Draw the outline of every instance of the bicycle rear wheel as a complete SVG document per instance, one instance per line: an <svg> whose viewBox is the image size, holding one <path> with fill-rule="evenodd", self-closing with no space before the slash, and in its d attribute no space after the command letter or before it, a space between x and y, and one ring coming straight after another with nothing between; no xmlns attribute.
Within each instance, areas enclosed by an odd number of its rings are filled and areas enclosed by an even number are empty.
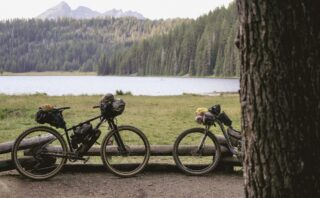
<svg viewBox="0 0 320 198"><path fill-rule="evenodd" d="M22 133L16 140L12 149L12 159L17 169L20 174L32 179L37 180L42 180L47 179L56 175L61 169L66 161L67 146L62 136L55 130L51 128L43 126L31 128Z"/></svg>
<svg viewBox="0 0 320 198"><path fill-rule="evenodd" d="M144 169L148 162L150 155L150 146L148 141L145 135L138 129L134 127L130 126L120 126L117 131L114 130L107 134L104 139L101 146L101 154L102 160L105 166L113 173L119 176L123 177L127 177L132 176L138 173ZM120 137L125 147L125 151L121 151L121 148L118 144L116 140L116 136Z"/></svg>
<svg viewBox="0 0 320 198"><path fill-rule="evenodd" d="M204 142L203 149L199 149L199 145L200 145L205 133L205 128L193 128L188 130L187 130L180 134L177 138L174 144L173 150L173 154L174 160L177 166L184 172L191 175L202 175L207 173L213 170L217 165L220 159L220 155L221 153L219 144L217 140L213 134L210 131Z"/></svg>

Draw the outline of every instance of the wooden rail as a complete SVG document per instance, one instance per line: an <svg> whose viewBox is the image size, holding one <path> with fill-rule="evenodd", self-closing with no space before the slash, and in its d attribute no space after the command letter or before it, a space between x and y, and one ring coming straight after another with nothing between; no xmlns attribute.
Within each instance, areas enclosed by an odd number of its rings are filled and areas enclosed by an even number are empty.
<svg viewBox="0 0 320 198"><path fill-rule="evenodd" d="M24 140L21 144L20 150L27 149L33 146L35 146L47 143L48 142L54 138L54 136L50 135L46 135L48 136L43 136L30 138L26 140ZM172 148L169 148L172 146L165 146L167 147L159 146L152 146L153 148L152 150L155 155L167 155L172 154ZM11 152L12 148L14 144L14 141L9 141L11 142L0 143L0 154L8 153ZM217 136L218 142L219 142L221 146L226 146L226 141L224 137L222 136ZM159 153L156 148L160 148L160 149ZM93 148L92 152L97 150ZM221 149L224 151L226 147ZM163 151L166 154L162 154Z"/></svg>
<svg viewBox="0 0 320 198"><path fill-rule="evenodd" d="M173 151L173 147L169 145L153 145L155 146L151 146L151 155L154 156L172 156ZM197 146L183 146L179 148L179 155L184 156L191 156L197 150ZM143 156L145 153L145 147L143 146L133 146L129 148L127 148L130 155L133 156ZM101 148L96 146L90 149L85 155L86 156L100 156L100 152ZM108 155L115 156L120 155L120 152L118 151L118 147L114 146L109 146L106 152L107 152ZM213 155L211 154L215 152L215 148L212 146L205 146L203 152L202 151L202 156L208 156ZM59 153L63 152L61 147L56 147L50 146L52 147L46 147L47 152L55 152ZM221 145L221 152L222 156L224 156L231 155L230 151L224 146ZM32 156L32 152L31 154L27 148L24 153L25 156Z"/></svg>
<svg viewBox="0 0 320 198"><path fill-rule="evenodd" d="M44 144L48 142L54 138L54 137L50 135L48 136L34 137L26 140L21 143L21 147L19 149L24 151L26 158L22 160L21 164L26 163L30 163L33 159L33 157L27 157L32 155L31 154L28 149L32 147ZM242 164L236 158L232 157L232 154L227 147L225 138L222 136L216 136L220 144L221 154L221 165L232 166L237 166ZM171 145L151 145L151 156L172 156L173 146ZM4 160L0 162L0 171L5 171L14 169L14 165L11 160ZM12 146L13 148L14 141L3 143L0 144L0 154L7 153L11 152ZM198 147L194 146L182 146L179 150L179 154L185 156L191 155L191 153ZM130 149L130 155L135 155L139 156L144 154L144 147L140 146L132 146ZM100 146L93 146L88 152L85 156L100 156ZM202 155L204 156L208 156L215 152L215 148L212 146L205 146ZM114 146L110 146L107 151L109 155L119 155L118 149ZM57 152L62 151L61 147L47 147L48 151Z"/></svg>
<svg viewBox="0 0 320 198"><path fill-rule="evenodd" d="M21 142L21 147L19 148L20 150L27 149L31 147L41 145L46 143L55 138L51 135L45 135L47 136L42 136L29 138ZM0 146L0 154L8 153L11 152L12 149L15 141L11 141L9 142L1 143Z"/></svg>

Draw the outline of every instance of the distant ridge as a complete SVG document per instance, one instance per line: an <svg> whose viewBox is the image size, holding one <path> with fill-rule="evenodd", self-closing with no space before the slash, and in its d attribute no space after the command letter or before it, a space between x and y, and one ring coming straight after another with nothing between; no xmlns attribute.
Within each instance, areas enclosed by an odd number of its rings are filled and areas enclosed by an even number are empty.
<svg viewBox="0 0 320 198"><path fill-rule="evenodd" d="M95 11L94 11L89 8L82 6L80 6L74 10L72 10L68 4L66 2L62 1L57 5L51 8L50 8L38 16L37 17L37 18L44 19L50 19L65 18L86 19L101 17L107 17L105 16L118 18L125 17L134 17L138 19L146 19L143 15L137 12L133 11L125 11L114 9L102 13Z"/></svg>

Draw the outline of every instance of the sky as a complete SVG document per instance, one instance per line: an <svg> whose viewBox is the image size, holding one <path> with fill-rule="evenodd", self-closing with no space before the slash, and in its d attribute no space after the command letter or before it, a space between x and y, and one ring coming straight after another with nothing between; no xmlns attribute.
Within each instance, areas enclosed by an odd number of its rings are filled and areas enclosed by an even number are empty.
<svg viewBox="0 0 320 198"><path fill-rule="evenodd" d="M234 0L64 0L73 10L79 6L86 6L95 11L104 12L111 9L122 9L123 11L130 10L138 12L150 19L163 19L180 17L181 18L195 18L209 12L209 11L221 6L226 6ZM60 3L63 0L0 0L0 19L25 18L32 18L37 16L46 10Z"/></svg>

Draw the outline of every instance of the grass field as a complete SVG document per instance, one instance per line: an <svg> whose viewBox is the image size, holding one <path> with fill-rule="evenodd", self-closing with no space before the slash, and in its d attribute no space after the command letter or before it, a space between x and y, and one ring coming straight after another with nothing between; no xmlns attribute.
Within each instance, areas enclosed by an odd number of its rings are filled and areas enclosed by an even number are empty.
<svg viewBox="0 0 320 198"><path fill-rule="evenodd" d="M240 111L239 96L235 95L211 96L204 96L184 95L182 96L165 96L161 97L141 96L116 96L122 98L126 103L126 108L124 113L117 119L119 125L134 125L143 131L149 140L151 145L162 144L172 145L177 136L184 130L193 127L202 127L194 121L196 107L209 107L214 104L221 104L222 110L226 112L233 122L234 128L239 128L240 124ZM99 114L99 110L90 108L97 104L102 96L48 96L39 94L37 95L22 95L16 96L0 95L0 143L5 141L14 140L20 133L28 128L38 125L34 119L35 113L40 105L49 103L59 106L69 106L72 108L64 112L65 119L69 127L87 119L95 116ZM102 131L101 139L107 133L108 127L104 124ZM213 133L221 133L218 128L212 128Z"/></svg>
<svg viewBox="0 0 320 198"><path fill-rule="evenodd" d="M151 144L172 144L177 135L182 131L191 127L201 126L194 122L194 112L197 107L208 107L214 104L221 104L222 110L226 112L233 121L233 126L239 129L240 119L240 105L238 96L233 95L217 96L199 96L186 95L182 96L170 96L160 97L138 96L116 96L122 98L126 103L126 109L124 113L118 117L118 125L125 124L133 125L143 130L149 139ZM14 96L0 95L0 142L8 141L13 139L24 130L37 124L34 120L35 113L40 105L49 103L59 106L69 106L72 108L64 112L65 119L69 126L99 114L99 110L90 108L99 102L101 96L63 96L27 95Z"/></svg>

